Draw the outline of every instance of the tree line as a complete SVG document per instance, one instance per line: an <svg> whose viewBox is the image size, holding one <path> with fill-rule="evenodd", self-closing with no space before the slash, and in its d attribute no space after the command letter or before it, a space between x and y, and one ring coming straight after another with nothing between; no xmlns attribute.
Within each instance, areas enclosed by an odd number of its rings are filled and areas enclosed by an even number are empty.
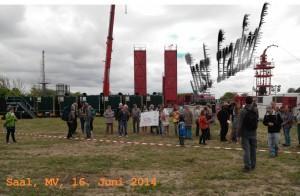
<svg viewBox="0 0 300 196"><path fill-rule="evenodd" d="M42 96L54 96L56 95L56 91L51 89L46 89L45 93L44 91L43 93L42 89L35 85L34 85L30 88L29 92L27 91L26 90L24 83L19 79L11 79L7 77L3 76L0 76L0 97L11 96L31 96L35 97ZM76 96L82 94L79 92L75 92L77 93L71 93L72 96Z"/></svg>

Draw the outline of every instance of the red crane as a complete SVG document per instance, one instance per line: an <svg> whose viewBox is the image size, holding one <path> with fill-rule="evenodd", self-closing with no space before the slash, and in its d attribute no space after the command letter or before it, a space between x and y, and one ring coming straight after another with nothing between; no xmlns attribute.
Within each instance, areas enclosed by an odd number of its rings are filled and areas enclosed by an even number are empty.
<svg viewBox="0 0 300 196"><path fill-rule="evenodd" d="M103 94L104 96L108 96L110 92L110 83L109 79L111 60L112 49L113 37L113 29L114 21L115 9L115 5L111 5L110 13L110 17L109 24L107 40L106 45L106 51L105 68L104 72L103 89Z"/></svg>

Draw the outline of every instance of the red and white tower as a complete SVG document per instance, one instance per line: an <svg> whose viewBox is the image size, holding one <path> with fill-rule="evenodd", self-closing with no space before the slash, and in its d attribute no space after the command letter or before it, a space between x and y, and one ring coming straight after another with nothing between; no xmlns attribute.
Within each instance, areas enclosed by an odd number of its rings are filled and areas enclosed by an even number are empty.
<svg viewBox="0 0 300 196"><path fill-rule="evenodd" d="M273 46L277 47L279 46L274 45L270 45L265 49L263 53L260 57L260 63L256 65L254 69L255 71L256 85L255 89L256 93L256 96L260 96L269 95L271 94L271 87L272 89L271 79L273 75L272 74L272 70L274 67L271 62L268 62L266 53L267 49Z"/></svg>

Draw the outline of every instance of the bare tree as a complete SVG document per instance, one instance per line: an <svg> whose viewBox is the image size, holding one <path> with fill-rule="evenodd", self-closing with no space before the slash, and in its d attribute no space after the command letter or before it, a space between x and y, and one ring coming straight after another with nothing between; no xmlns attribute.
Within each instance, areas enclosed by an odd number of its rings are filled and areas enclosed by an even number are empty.
<svg viewBox="0 0 300 196"><path fill-rule="evenodd" d="M1 77L0 75L0 88L5 88L10 89L10 87L11 87L9 78L5 77L7 76L2 75Z"/></svg>

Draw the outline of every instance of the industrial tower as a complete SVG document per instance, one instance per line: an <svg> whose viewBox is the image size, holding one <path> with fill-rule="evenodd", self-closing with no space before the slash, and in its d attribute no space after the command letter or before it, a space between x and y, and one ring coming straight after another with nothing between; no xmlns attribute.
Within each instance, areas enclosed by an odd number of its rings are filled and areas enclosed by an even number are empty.
<svg viewBox="0 0 300 196"><path fill-rule="evenodd" d="M260 57L260 63L255 66L254 71L255 69L256 86L255 88L256 96L260 96L269 95L271 94L271 87L272 89L271 79L273 75L272 74L272 69L275 67L271 64L272 63L267 61L267 57L266 52L270 47L279 47L275 45L270 45L264 50L262 55Z"/></svg>
<svg viewBox="0 0 300 196"><path fill-rule="evenodd" d="M49 83L46 82L45 71L45 52L43 49L42 53L42 57L41 70L41 80L40 84L42 85L42 93L45 94L47 89L46 85Z"/></svg>

